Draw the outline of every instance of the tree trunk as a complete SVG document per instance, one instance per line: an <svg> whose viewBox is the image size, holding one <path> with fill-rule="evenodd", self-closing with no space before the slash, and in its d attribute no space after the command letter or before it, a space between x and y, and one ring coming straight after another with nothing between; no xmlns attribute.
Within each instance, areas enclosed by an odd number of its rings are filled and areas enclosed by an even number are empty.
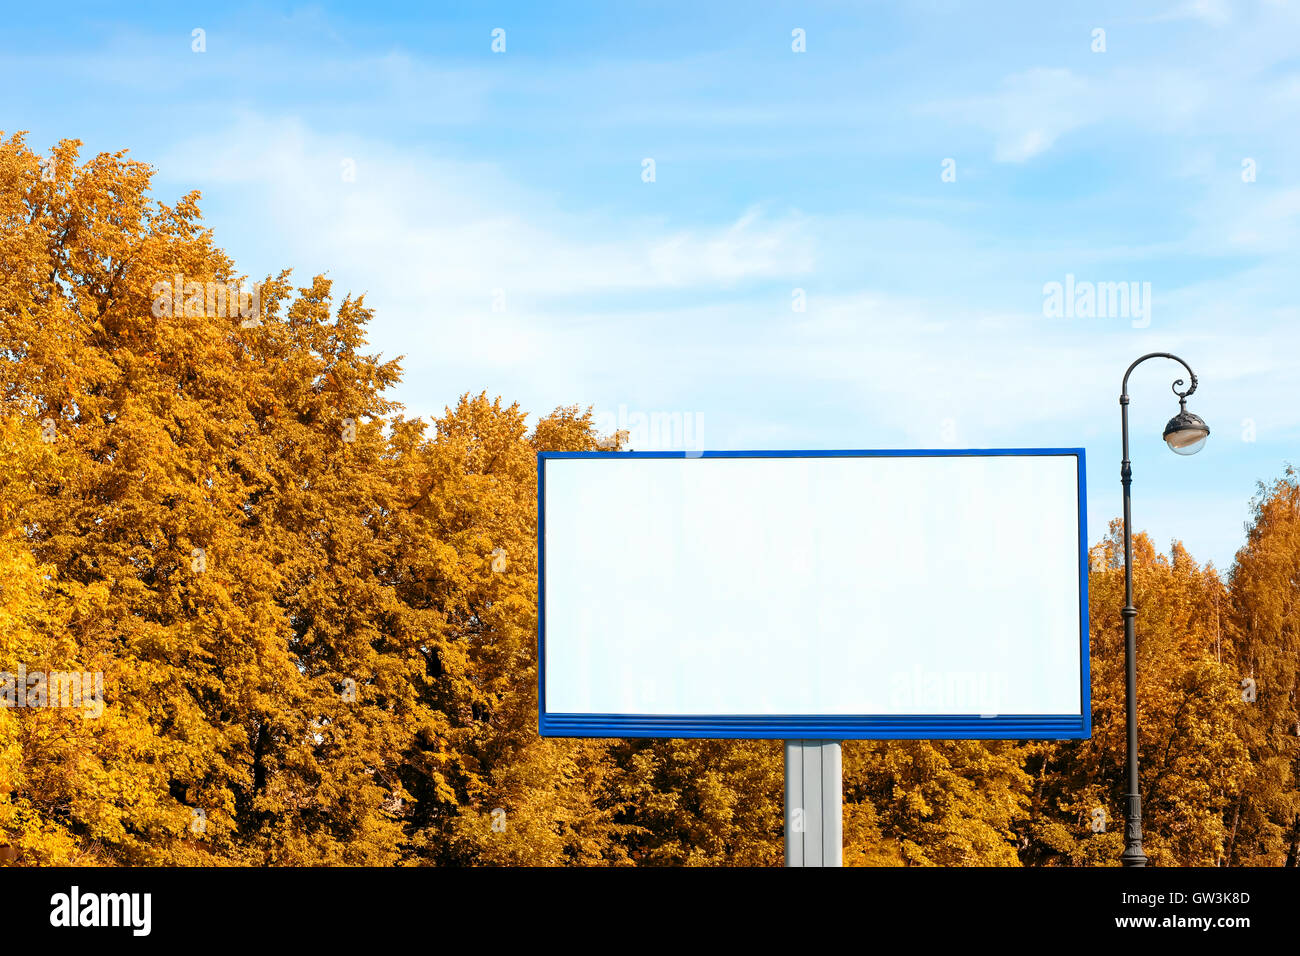
<svg viewBox="0 0 1300 956"><path fill-rule="evenodd" d="M1290 838L1288 852L1284 866L1289 867L1300 867L1300 813L1297 813L1294 818L1290 833Z"/></svg>

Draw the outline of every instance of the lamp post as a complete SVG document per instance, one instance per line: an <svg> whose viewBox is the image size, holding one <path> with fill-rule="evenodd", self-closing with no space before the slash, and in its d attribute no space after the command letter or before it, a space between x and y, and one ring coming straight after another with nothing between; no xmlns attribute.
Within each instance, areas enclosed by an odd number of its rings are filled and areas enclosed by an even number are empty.
<svg viewBox="0 0 1300 956"><path fill-rule="evenodd" d="M1185 381L1179 378L1170 387L1179 398L1180 410L1166 425L1162 436L1174 453L1191 456L1203 448L1210 430L1202 418L1186 410L1186 399L1197 389L1197 377L1185 361L1170 353L1157 352L1144 355L1132 363L1124 375L1120 400L1122 424L1122 467L1125 580L1125 604L1121 611L1125 632L1127 764L1128 784L1125 848L1121 857L1123 866L1146 867L1147 861L1142 846L1140 789L1139 785L1136 695L1136 654L1135 619L1137 612L1133 602L1130 486L1132 473L1129 457L1128 430L1128 406L1130 401L1127 389L1128 377L1138 365L1151 358L1166 358L1179 362L1189 372L1191 385L1184 391L1178 391Z"/></svg>

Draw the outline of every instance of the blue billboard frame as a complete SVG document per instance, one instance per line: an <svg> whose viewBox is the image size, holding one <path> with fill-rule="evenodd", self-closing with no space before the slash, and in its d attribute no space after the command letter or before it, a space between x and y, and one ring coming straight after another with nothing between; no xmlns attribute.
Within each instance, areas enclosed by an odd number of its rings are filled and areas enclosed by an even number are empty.
<svg viewBox="0 0 1300 956"><path fill-rule="evenodd" d="M995 449L882 450L539 452L537 456L538 654L539 734L544 737L775 739L1088 739L1091 735L1091 708L1088 605L1088 561L1085 454L1084 448L1009 448ZM1080 714L1065 715L1014 714L1010 715L661 715L548 713L546 705L546 647L545 462L552 460L583 458L619 459L624 458L825 458L848 457L987 457L992 456L1071 456L1077 460L1080 669Z"/></svg>

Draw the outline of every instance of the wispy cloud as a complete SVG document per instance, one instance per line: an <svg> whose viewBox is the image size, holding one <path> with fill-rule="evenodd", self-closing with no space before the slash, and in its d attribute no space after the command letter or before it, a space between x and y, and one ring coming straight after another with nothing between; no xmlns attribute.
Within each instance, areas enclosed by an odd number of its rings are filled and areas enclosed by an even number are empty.
<svg viewBox="0 0 1300 956"><path fill-rule="evenodd" d="M1173 8L1149 18L1150 22L1161 22L1192 19L1199 20L1214 26L1225 26L1233 20L1233 6L1226 0L1188 0Z"/></svg>

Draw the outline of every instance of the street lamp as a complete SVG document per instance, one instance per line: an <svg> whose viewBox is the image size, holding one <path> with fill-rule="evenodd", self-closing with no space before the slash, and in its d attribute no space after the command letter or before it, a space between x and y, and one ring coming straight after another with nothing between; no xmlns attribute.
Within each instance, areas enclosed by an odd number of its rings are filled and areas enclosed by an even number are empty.
<svg viewBox="0 0 1300 956"><path fill-rule="evenodd" d="M1186 398L1197 389L1197 377L1185 361L1169 353L1156 352L1144 355L1132 363L1124 375L1120 399L1122 423L1122 466L1125 579L1125 605L1121 610L1125 631L1127 763L1128 777L1127 813L1125 847L1121 859L1124 866L1143 867L1148 863L1142 847L1141 812L1138 766L1138 743L1136 701L1136 658L1135 619L1137 612L1133 602L1130 486L1131 482L1128 436L1128 406L1130 401L1127 389L1128 378L1136 366L1151 358L1166 358L1179 362L1189 372L1191 383L1187 391L1178 391L1185 381L1177 379L1171 388L1179 398L1180 410L1166 425L1162 436L1171 450L1180 455L1193 455L1205 445L1210 429L1200 417L1186 410Z"/></svg>
<svg viewBox="0 0 1300 956"><path fill-rule="evenodd" d="M1210 430L1200 417L1185 409L1185 394L1180 396L1180 411L1166 426L1163 436L1172 451L1180 455L1189 456L1197 453L1204 446ZM1193 377L1193 387L1187 394L1195 388L1195 380Z"/></svg>

